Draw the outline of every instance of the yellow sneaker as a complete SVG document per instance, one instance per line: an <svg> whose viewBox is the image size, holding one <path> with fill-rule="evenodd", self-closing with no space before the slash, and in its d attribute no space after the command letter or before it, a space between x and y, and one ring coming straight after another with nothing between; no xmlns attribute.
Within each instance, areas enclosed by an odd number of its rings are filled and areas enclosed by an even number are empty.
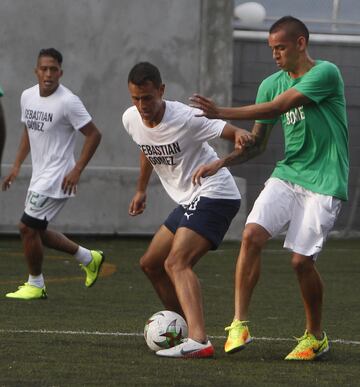
<svg viewBox="0 0 360 387"><path fill-rule="evenodd" d="M312 334L306 331L303 336L297 339L298 343L294 350L286 356L285 360L296 360L309 361L314 360L320 357L329 351L329 347L328 340L327 336L325 332L323 332L323 337L320 341Z"/></svg>
<svg viewBox="0 0 360 387"><path fill-rule="evenodd" d="M24 285L18 287L18 290L14 292L8 293L6 295L7 298L18 299L28 300L39 299L46 299L47 295L45 287L41 288L31 285L27 283L24 283Z"/></svg>
<svg viewBox="0 0 360 387"><path fill-rule="evenodd" d="M80 263L80 267L85 271L86 275L85 286L87 287L91 287L96 281L98 277L100 270L101 267L105 259L105 256L103 252L99 250L91 250L91 253L92 259L88 265L86 266Z"/></svg>
<svg viewBox="0 0 360 387"><path fill-rule="evenodd" d="M226 327L225 329L228 333L228 337L224 347L225 352L231 354L244 349L246 345L253 341L253 339L250 335L249 329L247 325L248 321L242 321L235 319L230 326Z"/></svg>

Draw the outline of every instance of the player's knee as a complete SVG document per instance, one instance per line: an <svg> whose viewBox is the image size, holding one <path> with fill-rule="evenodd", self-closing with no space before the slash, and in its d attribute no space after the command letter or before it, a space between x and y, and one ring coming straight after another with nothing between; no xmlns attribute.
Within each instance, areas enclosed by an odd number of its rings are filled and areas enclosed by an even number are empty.
<svg viewBox="0 0 360 387"><path fill-rule="evenodd" d="M170 278L171 278L176 270L176 262L175 264L174 260L167 258L164 263L164 267L166 272Z"/></svg>
<svg viewBox="0 0 360 387"><path fill-rule="evenodd" d="M182 260L176 255L178 254L170 254L167 258L164 263L164 266L165 270L169 276L171 276L175 273L184 269L184 265Z"/></svg>
<svg viewBox="0 0 360 387"><path fill-rule="evenodd" d="M304 272L308 270L313 268L313 262L311 258L312 257L305 256L298 254L294 254L292 258L292 259L291 263L294 270L299 273Z"/></svg>
<svg viewBox="0 0 360 387"><path fill-rule="evenodd" d="M25 236L31 236L34 232L34 230L23 223L21 222L19 222L18 227L20 233L22 237Z"/></svg>
<svg viewBox="0 0 360 387"><path fill-rule="evenodd" d="M267 235L265 235L262 229L253 225L247 225L244 230L242 236L242 244L245 244L246 246L261 249L264 245L267 239L268 239Z"/></svg>
<svg viewBox="0 0 360 387"><path fill-rule="evenodd" d="M149 269L148 261L146 255L145 255L141 257L139 263L141 270L146 273Z"/></svg>
<svg viewBox="0 0 360 387"><path fill-rule="evenodd" d="M150 257L146 254L140 258L139 264L141 269L146 275L151 276L151 275L160 271L163 270L162 268L157 265L155 265L152 261L151 257Z"/></svg>

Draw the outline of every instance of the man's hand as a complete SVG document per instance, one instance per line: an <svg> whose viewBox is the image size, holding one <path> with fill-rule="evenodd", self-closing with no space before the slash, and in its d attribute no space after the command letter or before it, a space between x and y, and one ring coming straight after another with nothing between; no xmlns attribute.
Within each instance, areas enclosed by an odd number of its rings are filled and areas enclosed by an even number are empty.
<svg viewBox="0 0 360 387"><path fill-rule="evenodd" d="M193 173L192 178L192 182L195 186L197 184L201 185L201 178L205 178L206 177L211 176L217 173L219 169L223 166L221 160L217 160L213 162L208 164L202 165Z"/></svg>
<svg viewBox="0 0 360 387"><path fill-rule="evenodd" d="M132 216L136 216L143 213L145 209L146 205L146 193L143 191L137 191L134 196L131 202L130 203L128 213Z"/></svg>
<svg viewBox="0 0 360 387"><path fill-rule="evenodd" d="M81 170L75 166L64 178L61 187L65 194L71 195L72 193L76 194L77 190L77 185L79 181L81 173Z"/></svg>
<svg viewBox="0 0 360 387"><path fill-rule="evenodd" d="M235 133L235 139L234 141L235 149L242 149L252 145L255 143L255 135L250 132L246 130L242 129L237 129Z"/></svg>
<svg viewBox="0 0 360 387"><path fill-rule="evenodd" d="M210 99L202 96L198 94L193 94L193 96L189 98L192 103L191 102L190 106L201 110L204 112L201 114L197 114L196 117L200 117L204 116L210 119L214 119L219 118L219 109L215 103Z"/></svg>
<svg viewBox="0 0 360 387"><path fill-rule="evenodd" d="M6 190L10 189L12 183L16 178L19 172L19 169L17 168L12 168L12 169L9 175L4 178L2 184L2 191L6 191Z"/></svg>

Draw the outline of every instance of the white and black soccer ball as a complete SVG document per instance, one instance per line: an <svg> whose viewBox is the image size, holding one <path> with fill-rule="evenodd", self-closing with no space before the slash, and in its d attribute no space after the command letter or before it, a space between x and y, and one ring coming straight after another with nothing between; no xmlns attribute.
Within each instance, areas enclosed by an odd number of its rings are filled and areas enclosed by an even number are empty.
<svg viewBox="0 0 360 387"><path fill-rule="evenodd" d="M153 351L170 348L181 343L181 340L187 337L188 333L188 329L187 324L183 317L172 311L165 310L153 314L147 321L144 328L144 338L149 348Z"/></svg>

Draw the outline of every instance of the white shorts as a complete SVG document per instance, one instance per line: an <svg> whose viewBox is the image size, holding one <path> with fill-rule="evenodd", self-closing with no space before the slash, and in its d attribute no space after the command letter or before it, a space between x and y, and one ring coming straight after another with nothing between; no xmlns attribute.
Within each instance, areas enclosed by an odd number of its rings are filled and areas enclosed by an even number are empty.
<svg viewBox="0 0 360 387"><path fill-rule="evenodd" d="M28 191L27 196L25 202L25 207L24 214L22 218L22 222L31 227L45 229L48 222L54 219L55 217L63 207L68 199L66 198L53 198L42 195L33 191Z"/></svg>
<svg viewBox="0 0 360 387"><path fill-rule="evenodd" d="M340 199L330 196L312 192L298 185L276 178L269 178L265 184L264 188L255 202L252 210L247 219L246 224L253 223L259 224L267 230L272 238L286 231L284 247L294 252L307 256L313 256L314 261L317 255L322 249L324 243L338 216L342 203Z"/></svg>

